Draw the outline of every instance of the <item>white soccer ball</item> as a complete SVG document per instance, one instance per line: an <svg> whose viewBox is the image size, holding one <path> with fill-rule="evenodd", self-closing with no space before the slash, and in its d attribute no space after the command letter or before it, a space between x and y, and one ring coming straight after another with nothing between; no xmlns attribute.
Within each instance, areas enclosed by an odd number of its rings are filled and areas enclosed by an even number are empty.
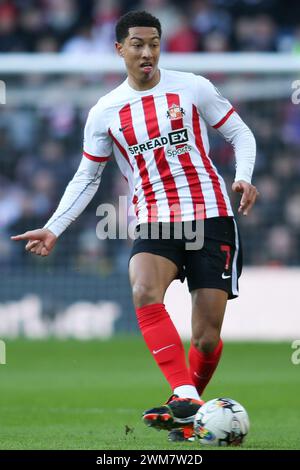
<svg viewBox="0 0 300 470"><path fill-rule="evenodd" d="M207 402L199 408L194 421L194 428L195 434L201 444L205 445L220 446L236 446L241 444L244 440L249 430L250 425L248 415L244 407L236 401L230 398L217 398Z"/></svg>

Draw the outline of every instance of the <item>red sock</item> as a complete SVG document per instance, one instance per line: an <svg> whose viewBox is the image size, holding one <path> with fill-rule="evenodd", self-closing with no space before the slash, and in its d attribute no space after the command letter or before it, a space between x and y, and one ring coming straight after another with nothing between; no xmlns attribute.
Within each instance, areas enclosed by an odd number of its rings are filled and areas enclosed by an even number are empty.
<svg viewBox="0 0 300 470"><path fill-rule="evenodd" d="M173 390L177 387L183 385L194 385L192 381L186 364L184 348L178 333L174 325L165 308L164 304L151 304L136 309L138 322L145 341L154 358Z"/></svg>
<svg viewBox="0 0 300 470"><path fill-rule="evenodd" d="M200 352L191 342L189 353L190 375L199 394L201 395L212 376L217 366L221 356L223 345L221 338L218 344L214 350L210 353L206 353Z"/></svg>

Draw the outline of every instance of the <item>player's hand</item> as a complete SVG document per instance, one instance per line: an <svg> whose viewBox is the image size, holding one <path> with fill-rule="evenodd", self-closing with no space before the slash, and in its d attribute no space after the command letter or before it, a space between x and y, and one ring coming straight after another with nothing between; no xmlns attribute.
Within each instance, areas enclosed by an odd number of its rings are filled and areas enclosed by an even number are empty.
<svg viewBox="0 0 300 470"><path fill-rule="evenodd" d="M41 228L43 229L38 229L26 232L22 234L10 237L11 239L16 241L21 240L29 240L25 247L25 250L40 256L48 256L54 247L57 240L57 237L49 230L45 228Z"/></svg>
<svg viewBox="0 0 300 470"><path fill-rule="evenodd" d="M247 215L254 204L259 193L254 185L253 185L242 180L241 180L234 182L232 185L232 190L235 192L242 193L240 204L238 211L239 213L243 213L243 215Z"/></svg>

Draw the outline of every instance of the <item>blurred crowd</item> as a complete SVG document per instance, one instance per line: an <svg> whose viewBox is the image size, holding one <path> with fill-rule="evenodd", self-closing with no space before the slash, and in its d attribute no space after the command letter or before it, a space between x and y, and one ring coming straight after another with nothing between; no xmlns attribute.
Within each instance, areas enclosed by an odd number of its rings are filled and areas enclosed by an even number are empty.
<svg viewBox="0 0 300 470"><path fill-rule="evenodd" d="M9 235L42 226L54 210L67 184L76 170L81 158L83 128L88 110L69 107L69 109L23 107L18 109L6 107L6 112L0 115L0 138L1 158L0 193L0 264L17 267L20 263L35 264L42 261L38 258L25 254L23 244L10 243ZM258 150L254 181L260 193L256 206L247 217L239 217L244 244L244 257L247 265L288 265L295 266L300 264L300 155L300 111L298 106L284 100L260 100L256 102L233 103L256 135ZM96 226L101 219L95 215L99 203L112 203L118 212L118 197L127 193L127 185L114 162L109 162L104 173L99 191L88 207L72 227L63 234L50 263L106 274L116 270L126 271L131 240L101 240L96 237ZM226 181L229 194L234 173L234 160L232 147L213 129L211 135L211 157ZM232 204L236 207L240 197L234 197Z"/></svg>
<svg viewBox="0 0 300 470"><path fill-rule="evenodd" d="M283 1L278 0L184 0L127 0L123 1L115 0L0 0L0 52L52 52L75 53L110 52L113 48L114 30L115 22L121 14L133 9L145 9L160 18L163 30L163 50L170 52L188 52L203 51L212 52L235 51L283 51L300 52L300 3L296 0Z"/></svg>
<svg viewBox="0 0 300 470"><path fill-rule="evenodd" d="M95 211L100 203L112 203L118 209L118 197L127 193L126 183L120 175L115 163L109 162L103 176L101 186L95 198L73 226L65 232L49 261L25 254L23 244L12 243L8 237L12 234L43 226L56 207L68 182L72 177L81 159L82 135L89 106L78 106L69 99L56 104L49 102L15 106L7 104L0 115L0 265L6 269L17 269L19 265L45 269L50 266L60 266L84 272L93 272L104 276L116 272L126 272L131 240L101 240L96 237L96 226L99 221ZM262 51L297 50L300 31L297 15L277 0L210 0L191 0L184 3L184 11L181 1L149 0L134 2L61 0L17 1L0 0L0 52L40 52L85 53L99 51L111 51L114 39L114 24L120 13L136 7L151 11L162 20L164 35L163 48L167 51ZM238 217L243 238L245 265L300 266L300 190L299 186L300 168L300 107L285 98L261 99L232 103L253 131L257 140L258 153L254 181L260 193L257 204L248 217ZM213 130L211 136L211 157L225 179L229 194L234 173L233 149ZM30 76L25 79L24 90L40 88L42 93L46 83L44 78ZM120 80L120 76L105 77L106 87L113 88ZM82 87L92 87L96 79L89 77ZM71 77L64 77L62 89L66 89ZM237 207L239 198L233 196L232 204ZM300 4L295 3L295 7L300 14Z"/></svg>

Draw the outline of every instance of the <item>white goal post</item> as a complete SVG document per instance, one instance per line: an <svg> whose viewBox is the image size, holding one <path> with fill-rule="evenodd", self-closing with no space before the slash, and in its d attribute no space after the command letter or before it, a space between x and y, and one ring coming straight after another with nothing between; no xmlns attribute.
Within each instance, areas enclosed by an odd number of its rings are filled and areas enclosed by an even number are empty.
<svg viewBox="0 0 300 470"><path fill-rule="evenodd" d="M7 103L15 106L28 104L57 102L68 101L79 107L91 106L102 96L110 91L111 87L102 77L119 74L125 78L126 72L123 60L115 54L80 55L59 53L60 54L0 54L0 81L6 84ZM300 57L284 53L229 53L215 54L207 53L173 54L162 53L160 62L161 66L168 69L185 71L208 76L213 74L213 81L227 98L243 102L258 99L270 100L277 99L291 99L294 87L300 88ZM35 74L46 77L44 85L47 94L40 88L18 86L14 81L10 82L11 77L23 76ZM88 81L88 86L65 86L59 83L59 79L71 76L78 80L87 77L95 77Z"/></svg>
<svg viewBox="0 0 300 470"><path fill-rule="evenodd" d="M283 53L204 53L171 54L163 53L161 56L161 66L170 69L203 73L215 73L219 72L236 74L241 73L271 73L275 74L286 73L300 73L300 56ZM83 74L90 73L99 73L124 72L125 70L123 61L116 54L88 55L46 53L22 54L0 54L0 78L7 74L32 73L62 74L69 73Z"/></svg>

